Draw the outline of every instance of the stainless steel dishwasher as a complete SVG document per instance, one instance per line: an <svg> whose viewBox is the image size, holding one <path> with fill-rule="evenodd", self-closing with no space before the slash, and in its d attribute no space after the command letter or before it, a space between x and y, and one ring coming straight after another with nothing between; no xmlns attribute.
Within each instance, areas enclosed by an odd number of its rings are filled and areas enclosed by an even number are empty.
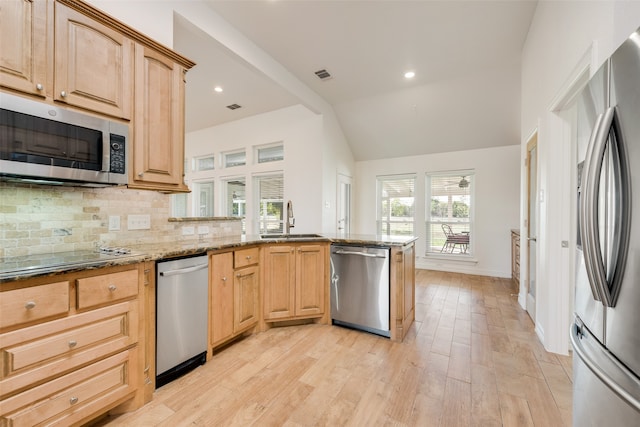
<svg viewBox="0 0 640 427"><path fill-rule="evenodd" d="M373 247L342 245L331 245L331 316L333 324L346 326L370 332L390 338L390 284L389 257L390 249L386 247Z"/></svg>
<svg viewBox="0 0 640 427"><path fill-rule="evenodd" d="M157 262L156 323L156 389L200 365L205 363L207 350L208 298L208 257L207 255Z"/></svg>

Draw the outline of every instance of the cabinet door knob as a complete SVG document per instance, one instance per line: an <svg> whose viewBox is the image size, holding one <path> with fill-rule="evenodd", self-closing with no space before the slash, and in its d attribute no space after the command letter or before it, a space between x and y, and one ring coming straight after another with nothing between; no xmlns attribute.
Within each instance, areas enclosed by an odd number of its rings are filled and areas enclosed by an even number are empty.
<svg viewBox="0 0 640 427"><path fill-rule="evenodd" d="M25 304L25 308L28 310L35 308L36 304L34 301L29 301Z"/></svg>
<svg viewBox="0 0 640 427"><path fill-rule="evenodd" d="M110 284L108 287L108 290L111 292L113 292L117 290L117 288L114 284Z"/></svg>
<svg viewBox="0 0 640 427"><path fill-rule="evenodd" d="M61 91L60 96L61 94L61 97L65 98L67 95L66 91Z"/></svg>
<svg viewBox="0 0 640 427"><path fill-rule="evenodd" d="M77 345L77 341L73 340L70 340L68 343L69 348L73 348Z"/></svg>
<svg viewBox="0 0 640 427"><path fill-rule="evenodd" d="M249 260L253 257L250 256L246 256L246 260Z"/></svg>
<svg viewBox="0 0 640 427"><path fill-rule="evenodd" d="M40 91L43 90L43 85L41 83L37 83L36 85L36 89Z"/></svg>
<svg viewBox="0 0 640 427"><path fill-rule="evenodd" d="M70 404L72 404L72 405L77 403L78 402L78 398L76 397L71 397L70 400Z"/></svg>
<svg viewBox="0 0 640 427"><path fill-rule="evenodd" d="M225 276L226 277L222 277L222 281L224 282L227 281L227 277Z"/></svg>
<svg viewBox="0 0 640 427"><path fill-rule="evenodd" d="M143 173L141 171L139 174L138 172L138 177L141 177L139 178L143 177Z"/></svg>

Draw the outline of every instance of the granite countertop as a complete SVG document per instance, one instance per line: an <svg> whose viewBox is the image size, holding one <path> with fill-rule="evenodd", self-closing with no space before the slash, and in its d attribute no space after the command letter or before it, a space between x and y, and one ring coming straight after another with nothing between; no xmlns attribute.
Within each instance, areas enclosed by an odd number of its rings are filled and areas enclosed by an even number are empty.
<svg viewBox="0 0 640 427"><path fill-rule="evenodd" d="M201 254L215 250L230 249L259 244L271 243L304 242L326 242L342 244L378 246L402 246L415 242L417 237L409 236L405 237L370 235L360 235L352 234L344 236L325 234L297 234L293 233L289 236L273 235L267 239L258 235L248 236L236 236L202 240L195 242L184 243L174 242L170 243L146 244L129 247L132 253L122 255L105 255L88 251L33 255L16 257L6 257L0 259L0 283L21 279L119 265L123 265L147 261L156 261L164 259Z"/></svg>

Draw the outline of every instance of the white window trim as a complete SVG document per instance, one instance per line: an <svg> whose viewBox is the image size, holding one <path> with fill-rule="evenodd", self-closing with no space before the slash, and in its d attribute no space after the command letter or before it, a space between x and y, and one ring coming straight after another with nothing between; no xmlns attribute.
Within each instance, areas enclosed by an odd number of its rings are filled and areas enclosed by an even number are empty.
<svg viewBox="0 0 640 427"><path fill-rule="evenodd" d="M457 253L429 252L430 242L428 226L431 222L430 212L431 190L431 177L440 176L450 176L454 175L474 177L470 191L470 203L471 211L469 219L469 231L472 237L475 233L475 181L476 173L475 169L464 169L462 170L456 170L429 172L425 172L425 197L424 201L425 207L424 224L423 224L425 236L425 247L424 258L433 259L440 259L450 261L456 261L470 263L477 263L475 248L475 239L471 237L467 253ZM436 222L439 224L444 222Z"/></svg>
<svg viewBox="0 0 640 427"><path fill-rule="evenodd" d="M413 225L413 235L416 235L416 209L417 211L416 203L419 199L416 197L417 177L417 173L405 173L407 174L402 174L380 175L376 176L376 233L381 235L382 214L381 210L382 200L382 182L385 181L409 179L414 179L414 196L413 219L411 222Z"/></svg>

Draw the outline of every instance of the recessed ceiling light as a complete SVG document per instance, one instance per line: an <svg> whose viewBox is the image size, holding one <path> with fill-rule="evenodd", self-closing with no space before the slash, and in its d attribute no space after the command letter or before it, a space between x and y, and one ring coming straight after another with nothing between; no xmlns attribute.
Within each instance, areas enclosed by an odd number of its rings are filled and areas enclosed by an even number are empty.
<svg viewBox="0 0 640 427"><path fill-rule="evenodd" d="M223 88L219 86L215 86L214 89L215 92L219 93L223 92Z"/></svg>
<svg viewBox="0 0 640 427"><path fill-rule="evenodd" d="M415 72L413 71L407 71L406 73L405 71L404 77L408 79L410 79L414 77L415 77Z"/></svg>

